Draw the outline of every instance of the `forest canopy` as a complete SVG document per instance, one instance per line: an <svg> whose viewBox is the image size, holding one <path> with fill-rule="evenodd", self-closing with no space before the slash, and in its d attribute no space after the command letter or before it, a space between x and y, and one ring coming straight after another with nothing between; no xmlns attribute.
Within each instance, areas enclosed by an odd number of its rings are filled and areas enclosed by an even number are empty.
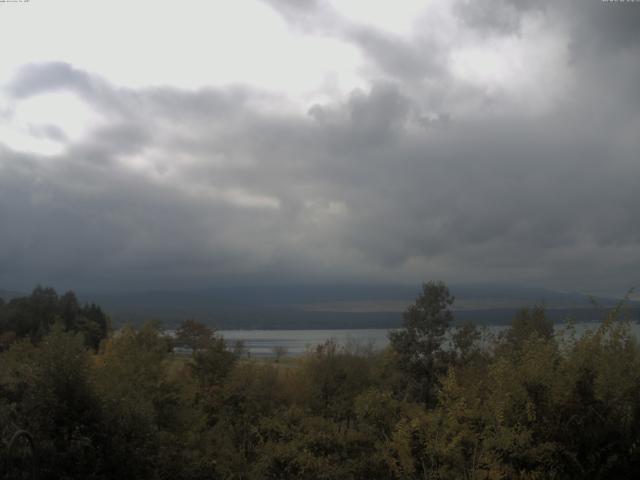
<svg viewBox="0 0 640 480"><path fill-rule="evenodd" d="M13 298L6 302L0 298L0 351L8 347L13 341L25 338L34 343L41 341L51 330L54 324L59 323L65 331L78 333L82 334L85 344L94 350L98 349L100 342L106 338L111 328L109 318L98 305L93 303L81 305L73 291L69 291L59 296L54 289L37 286L29 296Z"/></svg>
<svg viewBox="0 0 640 480"><path fill-rule="evenodd" d="M404 327L391 334L389 347L380 352L354 345L342 346L330 340L299 357L276 361L247 358L241 349L230 351L219 333L193 320L184 321L175 338L167 337L156 323L109 332L107 318L97 306L79 306L74 296L39 288L27 299L11 300L1 307L4 348L0 355L0 422L3 440L0 447L8 478L17 472L19 462L3 443L19 428L28 431L34 440L39 478L98 479L124 478L147 479L548 479L632 478L640 472L640 348L622 304L608 312L596 327L579 336L571 323L555 330L540 306L523 309L501 335L492 335L469 324L454 325L453 299L444 283L429 282L404 313ZM92 336L91 322L104 327L104 336ZM177 345L190 347L189 353L178 355L171 350ZM7 342L9 330L16 336Z"/></svg>

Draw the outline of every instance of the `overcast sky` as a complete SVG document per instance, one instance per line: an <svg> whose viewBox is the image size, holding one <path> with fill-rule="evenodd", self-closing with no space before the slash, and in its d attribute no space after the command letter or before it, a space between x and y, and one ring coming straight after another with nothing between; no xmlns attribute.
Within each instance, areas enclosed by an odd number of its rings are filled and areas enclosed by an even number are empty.
<svg viewBox="0 0 640 480"><path fill-rule="evenodd" d="M0 57L0 289L28 289L38 283L79 290L185 288L224 284L343 282L417 283L434 278L454 283L503 283L595 292L620 292L640 283L640 2L478 0L450 0L373 2L369 0L100 1L32 0L20 3L0 3L0 29L3 41Z"/></svg>

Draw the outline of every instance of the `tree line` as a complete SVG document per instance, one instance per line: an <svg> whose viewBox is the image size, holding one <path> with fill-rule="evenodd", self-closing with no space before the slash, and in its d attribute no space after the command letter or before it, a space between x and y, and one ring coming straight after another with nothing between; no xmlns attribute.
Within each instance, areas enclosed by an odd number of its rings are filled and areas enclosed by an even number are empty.
<svg viewBox="0 0 640 480"><path fill-rule="evenodd" d="M340 346L329 339L300 358L277 363L247 359L240 349L230 350L214 330L193 320L183 322L174 339L167 337L156 323L109 332L107 316L98 307L74 305L68 294L59 297L47 289L36 289L31 299L15 299L0 306L0 333L4 341L0 358L0 425L4 439L19 428L28 431L34 440L39 478L48 479L520 479L554 478L559 479L630 478L640 472L640 349L622 304L611 310L596 328L578 336L570 323L558 333L539 305L521 310L503 334L493 336L471 324L456 325L450 308L454 300L445 284L431 281L403 314L404 327L390 334L390 347L380 352L356 345ZM6 476L16 474L18 462L0 445ZM177 356L171 352L174 345L188 347L189 356Z"/></svg>

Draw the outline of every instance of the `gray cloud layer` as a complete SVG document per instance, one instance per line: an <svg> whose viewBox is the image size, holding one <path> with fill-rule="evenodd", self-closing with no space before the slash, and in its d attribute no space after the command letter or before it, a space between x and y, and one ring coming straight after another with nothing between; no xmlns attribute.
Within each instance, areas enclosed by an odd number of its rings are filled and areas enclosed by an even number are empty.
<svg viewBox="0 0 640 480"><path fill-rule="evenodd" d="M476 2L462 2L455 8L461 24L480 37L520 36L523 21L534 16L567 41L566 88L543 110L512 100L506 92L494 91L453 79L444 62L449 48L423 33L406 39L341 19L321 2L270 1L295 28L319 30L356 44L371 63L371 88L332 103L312 106L307 112L273 108L283 101L279 97L239 86L188 91L171 88L124 89L64 63L32 64L19 72L7 90L16 101L54 90L75 93L99 113L104 121L84 140L72 143L52 126L41 134L68 142L64 153L52 157L21 153L0 144L0 285L22 289L38 281L77 288L139 288L199 285L217 283L311 281L318 280L415 282L431 278L459 281L515 282L598 291L623 290L637 282L640 263L639 154L640 6L579 2L525 2L494 0L479 9ZM548 78L550 92L557 88L553 78Z"/></svg>

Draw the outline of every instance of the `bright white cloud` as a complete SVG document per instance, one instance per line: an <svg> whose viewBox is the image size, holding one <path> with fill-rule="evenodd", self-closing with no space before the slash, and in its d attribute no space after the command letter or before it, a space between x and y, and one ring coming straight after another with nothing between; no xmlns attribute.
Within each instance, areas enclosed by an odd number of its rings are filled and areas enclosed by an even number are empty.
<svg viewBox="0 0 640 480"><path fill-rule="evenodd" d="M458 45L453 47L449 59L449 68L455 78L482 90L488 96L518 103L522 107L534 113L543 113L548 111L565 92L568 85L570 74L568 40L562 33L549 30L539 18L524 19L520 31L498 36L470 36L461 31L459 37L463 39Z"/></svg>
<svg viewBox="0 0 640 480"><path fill-rule="evenodd" d="M54 2L33 2L0 15L0 29L5 39L15 39L15 46L6 50L0 60L0 76L8 79L18 66L28 62L61 61L106 77L115 84L130 86L169 85L188 88L235 83L244 83L269 90L287 92L298 95L319 89L328 75L339 80L339 85L347 91L358 84L356 70L361 60L356 49L336 39L306 37L291 31L280 17L266 5L256 0L239 0L223 3L188 0L177 2L129 1L62 0Z"/></svg>
<svg viewBox="0 0 640 480"><path fill-rule="evenodd" d="M62 153L69 142L77 142L103 123L100 115L76 95L69 92L55 92L42 94L17 101L4 99L5 106L5 113L0 119L0 137L4 143L15 150L38 153L45 155L56 155Z"/></svg>
<svg viewBox="0 0 640 480"><path fill-rule="evenodd" d="M425 1L407 0L397 0L393 2L373 2L369 0L331 0L330 3L335 9L353 21L370 25L383 30L400 34L406 34L411 33L420 15L431 8L436 4L441 2L432 0Z"/></svg>

